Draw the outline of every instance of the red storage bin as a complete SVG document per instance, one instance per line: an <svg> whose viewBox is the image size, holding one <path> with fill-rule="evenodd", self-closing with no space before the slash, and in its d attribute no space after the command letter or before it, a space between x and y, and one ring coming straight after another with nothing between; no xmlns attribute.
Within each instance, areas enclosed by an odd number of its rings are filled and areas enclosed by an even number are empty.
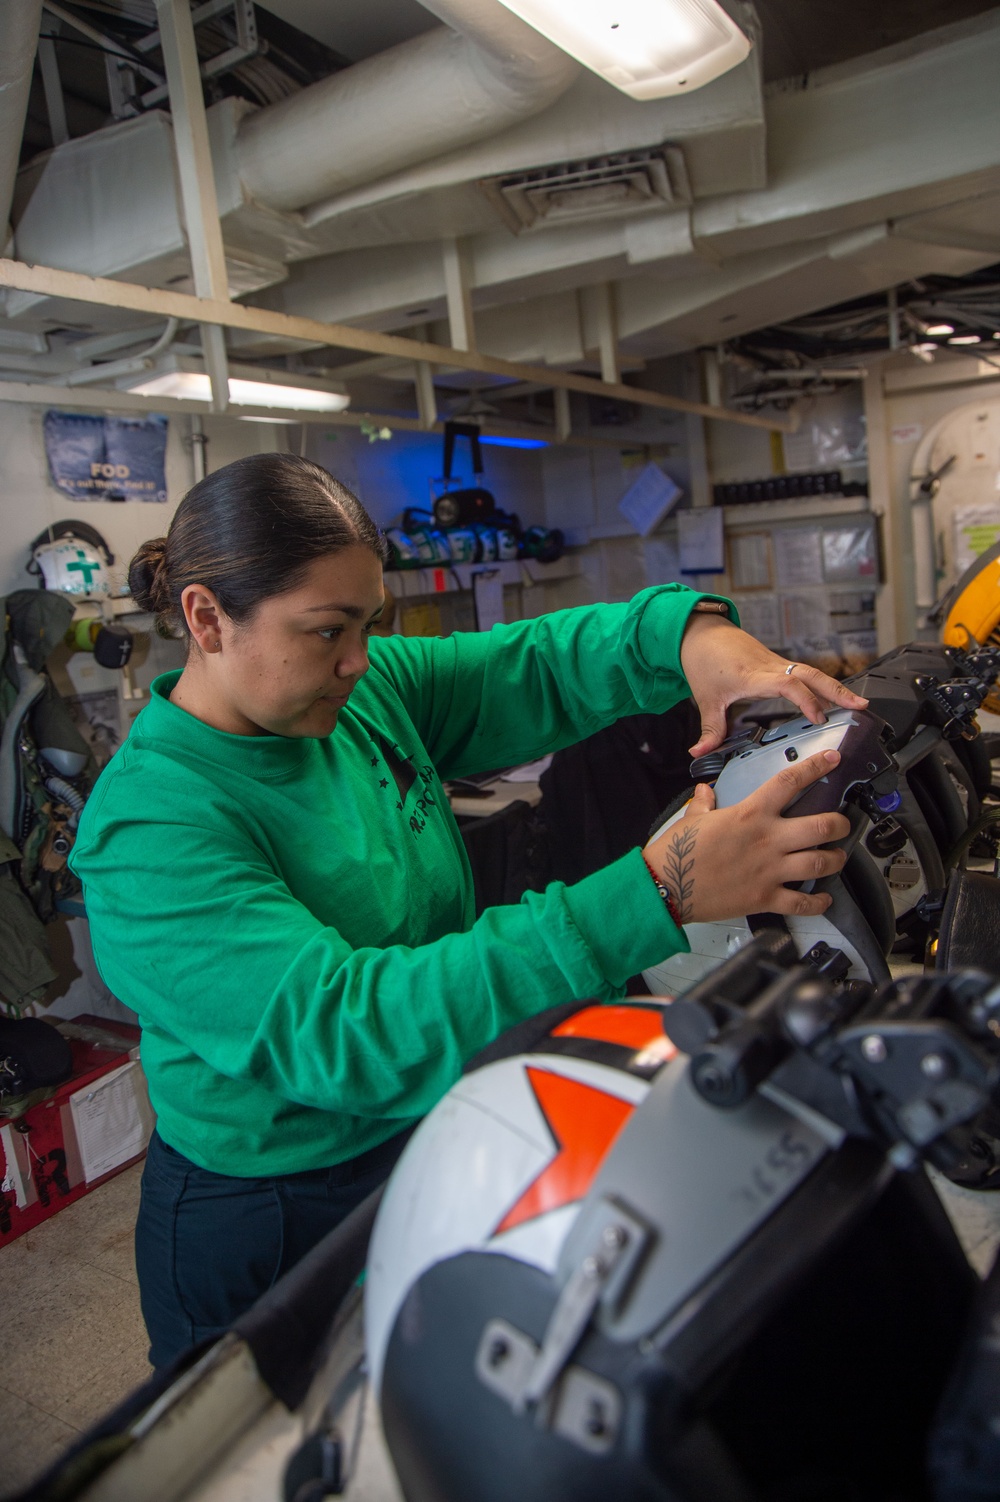
<svg viewBox="0 0 1000 1502"><path fill-rule="evenodd" d="M138 1060L139 1027L88 1015L73 1018L67 1030L86 1029L88 1038L70 1037L74 1073L52 1095L17 1118L0 1117L0 1168L4 1169L0 1198L0 1249L143 1157L153 1121Z"/></svg>

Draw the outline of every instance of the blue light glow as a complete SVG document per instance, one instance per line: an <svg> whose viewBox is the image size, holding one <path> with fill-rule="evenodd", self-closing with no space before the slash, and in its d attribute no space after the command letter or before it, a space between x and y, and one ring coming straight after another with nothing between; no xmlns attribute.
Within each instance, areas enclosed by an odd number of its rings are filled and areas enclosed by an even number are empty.
<svg viewBox="0 0 1000 1502"><path fill-rule="evenodd" d="M484 446L494 446L526 450L543 449L548 447L548 441L539 439L504 436L490 436L480 435L480 443Z"/></svg>

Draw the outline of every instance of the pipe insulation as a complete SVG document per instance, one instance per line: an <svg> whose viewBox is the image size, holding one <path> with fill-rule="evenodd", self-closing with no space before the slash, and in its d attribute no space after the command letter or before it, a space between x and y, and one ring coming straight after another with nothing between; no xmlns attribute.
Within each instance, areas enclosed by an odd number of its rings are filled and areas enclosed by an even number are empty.
<svg viewBox="0 0 1000 1502"><path fill-rule="evenodd" d="M0 0L0 250L7 241L10 213L36 52L42 11L42 0Z"/></svg>
<svg viewBox="0 0 1000 1502"><path fill-rule="evenodd" d="M169 318L158 338L144 350L132 356L114 361L99 362L83 369L69 372L64 379L68 387L98 383L121 376L153 369L157 356L166 351L176 336L180 321L175 318Z"/></svg>
<svg viewBox="0 0 1000 1502"><path fill-rule="evenodd" d="M562 95L581 71L578 63L494 0L422 0L446 25L342 70L285 100L246 116L234 144L240 180L251 198L273 209L292 211L478 140L540 112Z"/></svg>

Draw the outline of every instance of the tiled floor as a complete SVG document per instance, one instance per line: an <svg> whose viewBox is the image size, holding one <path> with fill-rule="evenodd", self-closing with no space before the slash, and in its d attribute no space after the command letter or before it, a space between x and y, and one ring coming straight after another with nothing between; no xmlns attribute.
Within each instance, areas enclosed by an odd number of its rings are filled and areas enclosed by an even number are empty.
<svg viewBox="0 0 1000 1502"><path fill-rule="evenodd" d="M74 1439L149 1374L146 1336L140 1313L133 1253L133 1231L138 1205L141 1163L122 1173L0 1251L0 1493L13 1493L51 1462Z"/></svg>
<svg viewBox="0 0 1000 1502"><path fill-rule="evenodd" d="M0 1494L17 1491L90 1425L148 1375L146 1337L139 1309L132 1243L142 1165L136 1165L0 1251ZM967 1252L980 1274L986 1273L1000 1241L1000 1193L981 1195L959 1190L935 1179ZM383 1460L376 1454L359 1494L384 1502L396 1494ZM375 1434L364 1448L382 1450Z"/></svg>

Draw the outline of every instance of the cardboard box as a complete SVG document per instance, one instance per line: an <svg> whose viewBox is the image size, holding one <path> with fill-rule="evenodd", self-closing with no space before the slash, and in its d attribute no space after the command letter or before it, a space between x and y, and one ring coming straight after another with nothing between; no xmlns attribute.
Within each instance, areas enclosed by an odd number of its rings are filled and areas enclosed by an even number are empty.
<svg viewBox="0 0 1000 1502"><path fill-rule="evenodd" d="M73 1050L73 1074L53 1095L16 1119L0 1117L0 1167L4 1168L0 1188L0 1249L144 1156L155 1121L138 1056L139 1028L83 1014L61 1026Z"/></svg>

